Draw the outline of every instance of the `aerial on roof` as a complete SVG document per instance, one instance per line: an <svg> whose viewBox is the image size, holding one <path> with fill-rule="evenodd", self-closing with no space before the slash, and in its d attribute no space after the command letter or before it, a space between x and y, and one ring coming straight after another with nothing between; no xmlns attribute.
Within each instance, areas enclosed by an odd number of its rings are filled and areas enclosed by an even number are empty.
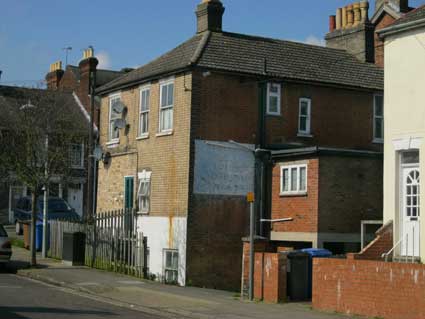
<svg viewBox="0 0 425 319"><path fill-rule="evenodd" d="M377 90L383 90L383 70L373 64L360 62L352 55L343 50L335 49L295 42L226 32L212 32L208 31L197 35L172 50L149 63L104 85L97 90L99 94L104 94L114 90L138 84L166 74L171 74L192 67L198 67L221 71L226 71L249 75L276 78L284 80L296 80Z"/></svg>

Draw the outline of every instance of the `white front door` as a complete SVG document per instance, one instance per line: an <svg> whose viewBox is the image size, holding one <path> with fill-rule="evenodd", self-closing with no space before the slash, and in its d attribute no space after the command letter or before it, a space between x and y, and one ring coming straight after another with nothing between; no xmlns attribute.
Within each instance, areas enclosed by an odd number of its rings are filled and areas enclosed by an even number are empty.
<svg viewBox="0 0 425 319"><path fill-rule="evenodd" d="M78 215L82 216L83 212L83 188L81 184L76 188L69 187L68 190L68 200L67 200L70 206L75 210Z"/></svg>
<svg viewBox="0 0 425 319"><path fill-rule="evenodd" d="M418 165L410 165L402 168L402 193L401 222L401 235L403 240L401 244L401 256L411 256L420 257L420 173Z"/></svg>

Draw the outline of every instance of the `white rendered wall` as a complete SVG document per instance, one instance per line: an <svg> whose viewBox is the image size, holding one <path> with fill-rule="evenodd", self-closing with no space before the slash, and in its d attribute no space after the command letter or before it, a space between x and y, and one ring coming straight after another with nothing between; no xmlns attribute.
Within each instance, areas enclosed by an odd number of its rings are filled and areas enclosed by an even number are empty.
<svg viewBox="0 0 425 319"><path fill-rule="evenodd" d="M149 262L149 270L151 274L155 274L158 279L161 280L164 274L164 249L174 249L179 251L179 260L178 283L183 286L185 285L186 275L186 241L187 217L158 217L142 216L138 218L138 231L141 231L146 238L147 236L147 245L150 251Z"/></svg>

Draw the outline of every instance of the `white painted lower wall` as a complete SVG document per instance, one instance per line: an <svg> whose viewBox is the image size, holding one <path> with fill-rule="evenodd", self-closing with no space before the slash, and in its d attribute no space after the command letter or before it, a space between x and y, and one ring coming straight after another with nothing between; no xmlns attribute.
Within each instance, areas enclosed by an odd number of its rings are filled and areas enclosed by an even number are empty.
<svg viewBox="0 0 425 319"><path fill-rule="evenodd" d="M164 249L173 249L178 250L179 255L178 270L178 284L184 287L186 279L186 249L187 227L187 217L160 217L140 216L137 223L138 231L141 231L146 238L147 236L147 245L149 249L149 270L151 274L155 274L158 279L161 280L164 274Z"/></svg>

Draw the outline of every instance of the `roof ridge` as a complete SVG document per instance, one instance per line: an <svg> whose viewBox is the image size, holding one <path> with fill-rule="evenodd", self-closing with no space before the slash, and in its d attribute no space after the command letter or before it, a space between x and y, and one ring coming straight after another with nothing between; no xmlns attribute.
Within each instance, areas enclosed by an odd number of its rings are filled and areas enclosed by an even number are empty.
<svg viewBox="0 0 425 319"><path fill-rule="evenodd" d="M209 40L211 35L211 31L207 30L203 35L202 38L197 47L191 59L190 60L189 65L193 65L197 63L201 57L201 56L203 53Z"/></svg>
<svg viewBox="0 0 425 319"><path fill-rule="evenodd" d="M320 48L326 50L338 51L347 53L347 51L343 49L332 48L324 46L306 43L301 41L283 39L268 37L263 36L255 35L240 33L224 31L222 32L215 32L217 33L221 33L225 35L231 35L244 37L254 39L261 40L274 41L284 43L288 43L302 45L307 47L311 47Z"/></svg>

